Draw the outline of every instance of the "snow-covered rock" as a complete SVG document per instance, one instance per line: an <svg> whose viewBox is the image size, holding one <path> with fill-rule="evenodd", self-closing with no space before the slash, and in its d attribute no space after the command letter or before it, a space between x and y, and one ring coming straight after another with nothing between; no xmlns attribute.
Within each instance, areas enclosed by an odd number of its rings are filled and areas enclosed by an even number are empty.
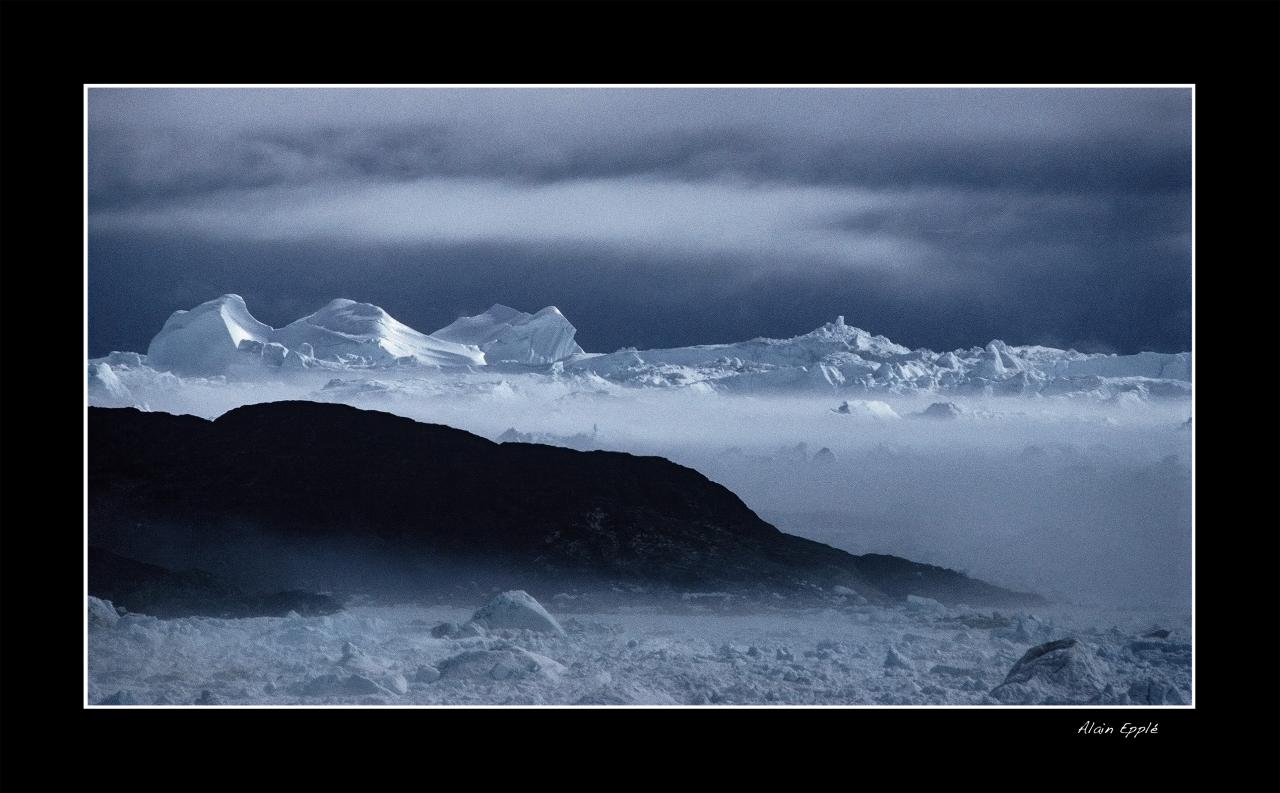
<svg viewBox="0 0 1280 793"><path fill-rule="evenodd" d="M511 590L498 595L473 614L471 622L488 630L512 629L551 633L562 636L566 635L565 630L546 609L524 590Z"/></svg>
<svg viewBox="0 0 1280 793"><path fill-rule="evenodd" d="M1099 702L1103 693L1105 673L1087 647L1072 637L1050 642L1031 648L1013 666L1003 682L991 691L991 697L1006 704L1087 704Z"/></svg>
<svg viewBox="0 0 1280 793"><path fill-rule="evenodd" d="M576 329L555 306L548 306L532 315L500 304L496 304L482 314L461 318L432 334L435 338L460 344L474 346L483 351L487 363L514 363L534 365L548 364L584 353L574 340Z"/></svg>

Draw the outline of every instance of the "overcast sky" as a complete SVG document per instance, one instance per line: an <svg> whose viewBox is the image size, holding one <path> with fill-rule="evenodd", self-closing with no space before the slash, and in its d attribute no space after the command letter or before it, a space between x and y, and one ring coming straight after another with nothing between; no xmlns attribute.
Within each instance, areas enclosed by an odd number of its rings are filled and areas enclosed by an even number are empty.
<svg viewBox="0 0 1280 793"><path fill-rule="evenodd" d="M596 89L91 89L89 98L90 354L143 349L170 313L227 292L241 293L258 319L278 327L340 296L374 303L425 333L499 302L529 311L556 304L579 329L578 340L590 352L801 334L836 317L912 347L951 349L1002 340L1117 352L1190 350L1191 112L1190 89Z"/></svg>

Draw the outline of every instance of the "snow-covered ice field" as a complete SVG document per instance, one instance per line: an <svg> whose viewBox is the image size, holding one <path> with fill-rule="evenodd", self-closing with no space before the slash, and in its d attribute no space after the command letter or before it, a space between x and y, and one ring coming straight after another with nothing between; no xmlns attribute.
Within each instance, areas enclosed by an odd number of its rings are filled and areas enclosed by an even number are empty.
<svg viewBox="0 0 1280 793"><path fill-rule="evenodd" d="M434 606L358 606L333 616L236 619L189 618L166 620L126 614L111 626L95 620L89 635L89 703L151 705L985 705L1036 703L1058 696L1107 704L1191 704L1190 614L1050 607L1020 612L941 608L922 602L893 608L863 607L755 614L669 613L637 608L622 613L558 614L567 636L514 629L458 638L433 637L432 628L445 621L464 623L473 613L469 609ZM1003 701L990 693L1030 647L1061 638L1077 639L1067 671L1044 674ZM1170 631L1166 638L1141 638L1157 627Z"/></svg>

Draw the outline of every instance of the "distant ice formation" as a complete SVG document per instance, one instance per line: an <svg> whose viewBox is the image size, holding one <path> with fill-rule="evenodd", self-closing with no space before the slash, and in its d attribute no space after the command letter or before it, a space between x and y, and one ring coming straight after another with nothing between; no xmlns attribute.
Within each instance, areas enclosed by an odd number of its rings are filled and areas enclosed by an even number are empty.
<svg viewBox="0 0 1280 793"><path fill-rule="evenodd" d="M187 311L176 311L152 340L147 350L146 365L158 371L171 371L180 375L222 375L251 364L305 368L322 361L341 366L366 367L410 362L438 366L484 365L484 356L477 348L424 335L401 323L377 306L344 299L334 300L320 310L277 330L253 318L241 296L229 293Z"/></svg>
<svg viewBox="0 0 1280 793"><path fill-rule="evenodd" d="M984 346L939 353L923 348L913 350L846 323L843 316L809 333L786 339L758 338L742 342L647 350L627 349L608 354L587 353L575 342L576 329L554 305L531 314L497 303L481 314L463 317L426 335L398 321L378 306L341 298L277 330L255 319L240 296L229 293L189 310L174 312L150 343L146 355L119 352L89 361L88 384L91 403L105 406L137 403L133 385L153 385L159 375L225 379L238 382L287 377L289 371L317 369L341 373L345 378L373 371L381 379L451 372L522 371L637 388L684 389L692 393L962 394L976 396L1027 395L1084 397L1138 406L1152 399L1191 395L1191 354L1143 352L1132 355L1089 354L1040 346L1012 346L996 339ZM850 401L840 412L866 412L875 400ZM935 406L926 416L946 417L950 410Z"/></svg>
<svg viewBox="0 0 1280 793"><path fill-rule="evenodd" d="M508 362L533 365L550 364L584 352L574 341L576 329L555 306L549 306L532 315L500 304L496 304L480 315L461 318L431 335L435 338L477 347L483 352L488 363Z"/></svg>

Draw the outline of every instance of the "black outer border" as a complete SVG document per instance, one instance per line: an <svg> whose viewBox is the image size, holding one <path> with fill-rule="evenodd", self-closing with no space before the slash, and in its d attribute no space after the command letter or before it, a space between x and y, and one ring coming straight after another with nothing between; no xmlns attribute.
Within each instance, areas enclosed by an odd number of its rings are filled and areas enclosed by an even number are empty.
<svg viewBox="0 0 1280 793"><path fill-rule="evenodd" d="M108 3L7 1L0 8L1 269L6 366L0 367L3 441L0 789L303 789L767 789L1280 790L1277 676L1277 538L1276 395L1277 219L1280 4L1274 2L704 3ZM82 294L82 83L97 82L510 82L1148 82L1197 84L1197 364L1212 375L1238 365L1250 384L1214 393L1215 378L1197 391L1197 709L1177 711L1000 710L360 711L85 711L82 703L81 494L82 329L71 321ZM1160 723L1160 736L1126 741L1076 735L1085 719ZM51 351L52 364L33 363L36 348Z"/></svg>

